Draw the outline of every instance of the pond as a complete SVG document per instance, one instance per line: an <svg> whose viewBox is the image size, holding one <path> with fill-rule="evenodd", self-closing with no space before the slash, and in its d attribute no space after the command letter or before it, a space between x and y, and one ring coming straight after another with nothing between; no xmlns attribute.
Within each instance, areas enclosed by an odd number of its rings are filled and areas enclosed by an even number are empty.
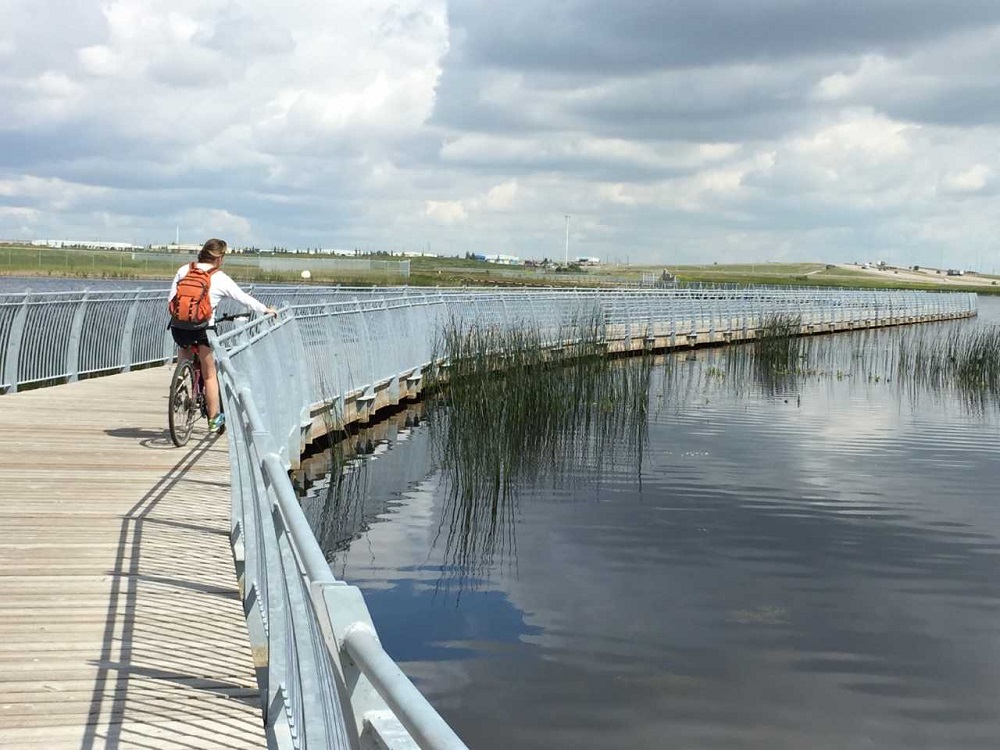
<svg viewBox="0 0 1000 750"><path fill-rule="evenodd" d="M448 408L430 400L352 439L348 454L313 456L303 471L303 503L337 575L362 589L385 647L471 748L690 748L997 747L1000 743L1000 514L995 487L1000 447L996 402L971 402L961 394L908 379L885 362L895 336L919 335L914 327L876 335L861 332L812 338L799 371L759 379L730 351L719 349L673 354L652 364L640 446L586 434L587 450L561 439L561 456L514 476L484 513L456 502L447 444ZM979 319L931 326L944 335L1000 322L1000 300L981 297ZM333 460L347 469L324 475ZM481 448L495 450L497 442L483 437Z"/></svg>

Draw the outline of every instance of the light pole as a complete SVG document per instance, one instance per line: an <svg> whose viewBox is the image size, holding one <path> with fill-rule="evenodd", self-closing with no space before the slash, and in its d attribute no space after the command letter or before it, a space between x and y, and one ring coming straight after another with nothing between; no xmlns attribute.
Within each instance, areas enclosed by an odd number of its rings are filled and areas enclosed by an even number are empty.
<svg viewBox="0 0 1000 750"><path fill-rule="evenodd" d="M565 254L564 265L568 267L569 235L569 221L571 217L570 215L565 215Z"/></svg>

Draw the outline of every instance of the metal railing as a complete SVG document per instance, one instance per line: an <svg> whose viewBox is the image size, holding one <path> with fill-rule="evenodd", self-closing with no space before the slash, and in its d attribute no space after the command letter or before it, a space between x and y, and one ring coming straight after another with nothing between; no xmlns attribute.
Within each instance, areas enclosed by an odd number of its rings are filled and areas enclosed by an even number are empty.
<svg viewBox="0 0 1000 750"><path fill-rule="evenodd" d="M165 292L161 290L137 290L133 291L98 291L31 293L0 295L0 392L15 391L21 386L52 381L74 381L82 377L100 373L124 372L135 367L164 362L173 357L176 348L166 330Z"/></svg>
<svg viewBox="0 0 1000 750"><path fill-rule="evenodd" d="M308 427L315 392L326 392L331 400L353 384L371 380L383 367L405 377L430 361L435 321L444 303L379 300L346 304L330 303L321 309L286 309L276 321L258 319L213 340L226 413L233 475L233 545L254 654L265 655L261 684L262 705L269 738L278 747L462 748L466 747L382 648L360 590L336 580L299 503L288 475L290 450L299 448L300 431ZM401 346L385 346L392 327Z"/></svg>
<svg viewBox="0 0 1000 750"><path fill-rule="evenodd" d="M449 311L500 324L506 309L535 319L539 309L555 303L541 300L585 298L599 302L609 324L648 325L658 331L692 330L704 326L706 331L749 328L764 314L782 312L801 315L806 325L925 315L929 313L952 314L976 310L975 294L804 288L634 290L630 289L522 290L503 291L459 288L264 286L249 287L254 296L274 306L383 300L444 300ZM167 331L166 288L129 291L44 292L0 295L0 392L12 392L27 385L70 381L98 374L109 374L171 360L175 349Z"/></svg>
<svg viewBox="0 0 1000 750"><path fill-rule="evenodd" d="M31 292L0 294L0 393L15 392L22 387L61 382L72 382L84 377L122 372L141 367L169 362L175 355L176 348L167 330L166 287L156 289L141 289L125 291L89 290L66 292ZM275 306L305 302L325 302L405 296L410 299L419 299L436 293L399 288L299 287L261 285L247 288L258 299ZM224 302L221 312L234 311Z"/></svg>

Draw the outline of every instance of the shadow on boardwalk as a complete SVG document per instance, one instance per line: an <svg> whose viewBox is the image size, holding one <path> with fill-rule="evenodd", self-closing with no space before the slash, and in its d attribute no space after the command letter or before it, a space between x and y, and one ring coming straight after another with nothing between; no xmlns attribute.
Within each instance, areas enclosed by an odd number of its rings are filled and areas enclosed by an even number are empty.
<svg viewBox="0 0 1000 750"><path fill-rule="evenodd" d="M197 486L205 480L191 476L195 464L219 460L209 452L215 439L205 435L122 517L102 644L89 710L89 721L80 750L137 746L160 747L163 739L157 725L171 724L171 747L203 747L208 729L214 747L245 747L245 705L259 711L258 689L241 675L247 670L231 665L225 649L218 647L220 638L246 639L245 633L233 632L230 615L217 612L220 600L229 608L240 605L234 577L230 588L204 580L203 558L228 548L228 529L202 519ZM164 432L127 428L106 431L110 436L137 439L149 448L172 447Z"/></svg>

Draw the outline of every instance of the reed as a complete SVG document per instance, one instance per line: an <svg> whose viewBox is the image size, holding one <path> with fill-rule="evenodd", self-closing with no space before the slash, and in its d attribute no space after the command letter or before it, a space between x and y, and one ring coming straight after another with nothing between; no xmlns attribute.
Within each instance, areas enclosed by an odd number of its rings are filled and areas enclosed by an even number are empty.
<svg viewBox="0 0 1000 750"><path fill-rule="evenodd" d="M981 410L1000 403L1000 326L992 325L973 328L942 328L899 339L897 346L896 378L916 388L938 392L949 390L956 392L968 406Z"/></svg>
<svg viewBox="0 0 1000 750"><path fill-rule="evenodd" d="M804 351L803 338L799 335L802 323L801 316L779 313L766 315L759 326L754 344L755 359L761 366L771 369L774 373L788 372L796 370Z"/></svg>
<svg viewBox="0 0 1000 750"><path fill-rule="evenodd" d="M726 348L719 364L713 364L704 371L705 381L722 383L740 395L756 390L769 395L783 394L796 389L800 377L815 374L808 366L811 347L811 338L800 336L801 316L782 314L772 314L764 317L758 327L755 339L748 343L732 345Z"/></svg>
<svg viewBox="0 0 1000 750"><path fill-rule="evenodd" d="M444 471L448 498L440 532L446 539L446 558L465 573L487 570L500 559L516 559L515 521L519 486L545 475L557 480L568 466L592 466L597 471L624 457L639 468L646 437L648 402L652 357L649 352L627 359L610 359L599 316L583 316L548 330L528 322L502 329L451 323L443 334L441 356L446 363L447 386L438 389L437 408L430 411L430 422L438 463Z"/></svg>

